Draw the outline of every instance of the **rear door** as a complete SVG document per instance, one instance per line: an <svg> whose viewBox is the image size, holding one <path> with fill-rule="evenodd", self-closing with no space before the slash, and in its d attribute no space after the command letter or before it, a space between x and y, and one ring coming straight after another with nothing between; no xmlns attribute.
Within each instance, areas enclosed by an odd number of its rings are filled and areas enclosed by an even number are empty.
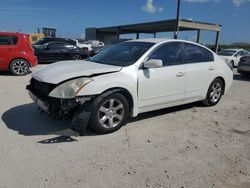
<svg viewBox="0 0 250 188"><path fill-rule="evenodd" d="M206 93L209 86L215 76L216 68L213 55L210 51L200 46L194 44L188 43L183 43L183 60L186 65L186 70L187 82L186 87L185 100L199 99L203 99L204 95L204 93Z"/></svg>
<svg viewBox="0 0 250 188"><path fill-rule="evenodd" d="M16 57L17 46L16 45L18 41L18 37L13 35L0 35L0 69L3 70L8 70L10 61Z"/></svg>

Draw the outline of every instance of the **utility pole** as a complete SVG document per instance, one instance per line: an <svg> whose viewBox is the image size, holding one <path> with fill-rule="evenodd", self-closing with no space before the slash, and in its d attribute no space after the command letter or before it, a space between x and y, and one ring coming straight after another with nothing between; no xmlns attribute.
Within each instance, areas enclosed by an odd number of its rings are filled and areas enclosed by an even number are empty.
<svg viewBox="0 0 250 188"><path fill-rule="evenodd" d="M178 37L179 27L180 13L180 0L178 0L177 5L177 9L176 24L176 30L174 34L174 39L177 39Z"/></svg>

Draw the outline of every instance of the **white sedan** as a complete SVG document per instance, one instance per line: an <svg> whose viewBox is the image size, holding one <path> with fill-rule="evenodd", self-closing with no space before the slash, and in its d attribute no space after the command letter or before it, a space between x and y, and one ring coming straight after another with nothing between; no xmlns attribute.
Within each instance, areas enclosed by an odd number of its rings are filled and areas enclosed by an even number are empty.
<svg viewBox="0 0 250 188"><path fill-rule="evenodd" d="M239 61L242 56L250 55L250 53L247 51L243 49L225 49L220 51L219 50L218 55L221 57L225 60L225 62L231 65L233 66L231 67L235 67L238 66Z"/></svg>
<svg viewBox="0 0 250 188"><path fill-rule="evenodd" d="M87 125L98 133L109 133L117 130L126 122L129 117L134 117L141 113L197 101L202 101L205 105L210 106L216 105L228 90L232 83L233 77L233 73L220 57L204 46L191 42L179 40L149 39L143 39L124 42L107 48L88 60L60 62L50 65L32 74L32 78L30 84L27 88L31 97L40 108L52 116L62 118L64 117L71 118L73 122L73 128L83 134Z"/></svg>

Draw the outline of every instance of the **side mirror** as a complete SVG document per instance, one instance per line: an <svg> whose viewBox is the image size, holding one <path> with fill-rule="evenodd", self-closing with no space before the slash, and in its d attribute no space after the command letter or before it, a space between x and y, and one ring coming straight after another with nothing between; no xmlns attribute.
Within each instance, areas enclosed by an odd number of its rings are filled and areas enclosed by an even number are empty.
<svg viewBox="0 0 250 188"><path fill-rule="evenodd" d="M156 59L149 59L151 60L146 60L148 61L144 62L143 66L146 68L159 68L163 66L163 64L162 60Z"/></svg>

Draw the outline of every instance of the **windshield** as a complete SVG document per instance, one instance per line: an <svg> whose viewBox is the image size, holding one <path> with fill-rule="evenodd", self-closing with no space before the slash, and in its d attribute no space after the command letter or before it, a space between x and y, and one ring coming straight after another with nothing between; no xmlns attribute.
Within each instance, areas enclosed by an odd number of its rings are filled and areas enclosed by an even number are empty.
<svg viewBox="0 0 250 188"><path fill-rule="evenodd" d="M235 50L223 50L219 52L218 51L218 55L226 56L230 56L235 55L233 54L237 51Z"/></svg>
<svg viewBox="0 0 250 188"><path fill-rule="evenodd" d="M96 55L91 58L90 57L90 61L96 62L98 63L112 65L125 67L133 64L151 47L155 44L154 43L144 42L123 42L105 49Z"/></svg>

